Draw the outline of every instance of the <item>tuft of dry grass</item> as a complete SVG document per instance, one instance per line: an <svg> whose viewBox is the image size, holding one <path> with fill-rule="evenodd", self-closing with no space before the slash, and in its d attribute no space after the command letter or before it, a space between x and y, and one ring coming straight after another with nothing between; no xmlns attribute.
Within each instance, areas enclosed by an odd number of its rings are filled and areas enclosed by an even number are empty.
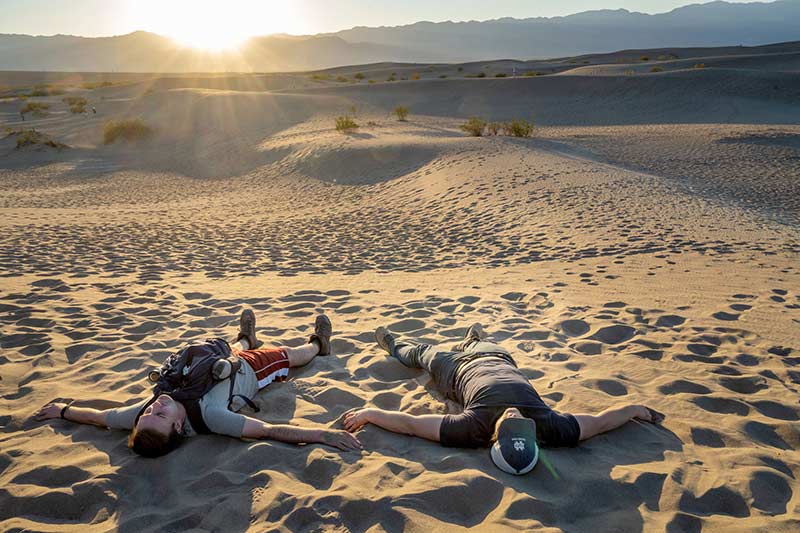
<svg viewBox="0 0 800 533"><path fill-rule="evenodd" d="M350 133L360 126L349 116L346 115L337 117L335 121L335 126L336 130L342 133Z"/></svg>
<svg viewBox="0 0 800 533"><path fill-rule="evenodd" d="M46 115L49 108L49 104L34 102L27 102L26 105L21 108L20 112L24 115L28 113L33 113L34 116L42 116Z"/></svg>
<svg viewBox="0 0 800 533"><path fill-rule="evenodd" d="M146 125L143 120L137 118L135 119L112 120L106 123L103 130L103 141L106 145L111 144L120 139L126 141L141 141L150 138L154 133L153 129Z"/></svg>
<svg viewBox="0 0 800 533"><path fill-rule="evenodd" d="M533 133L534 127L531 122L523 119L515 119L510 122L505 124L504 128L507 134L516 137L529 137Z"/></svg>
<svg viewBox="0 0 800 533"><path fill-rule="evenodd" d="M398 106L394 109L394 113L397 117L399 121L406 121L409 113L409 109L407 107L403 106Z"/></svg>
<svg viewBox="0 0 800 533"><path fill-rule="evenodd" d="M479 137L483 135L484 128L486 127L486 121L478 117L471 117L468 121L460 126L460 128L471 136Z"/></svg>
<svg viewBox="0 0 800 533"><path fill-rule="evenodd" d="M649 71L652 73L661 72L665 71L664 70L662 67L654 66L655 67L651 67Z"/></svg>
<svg viewBox="0 0 800 533"><path fill-rule="evenodd" d="M115 85L111 82L107 81L97 82L84 83L80 86L85 89L92 90L99 88L108 87Z"/></svg>
<svg viewBox="0 0 800 533"><path fill-rule="evenodd" d="M695 64L693 68L697 69L701 69L706 68L705 64L703 63L697 63L699 64Z"/></svg>

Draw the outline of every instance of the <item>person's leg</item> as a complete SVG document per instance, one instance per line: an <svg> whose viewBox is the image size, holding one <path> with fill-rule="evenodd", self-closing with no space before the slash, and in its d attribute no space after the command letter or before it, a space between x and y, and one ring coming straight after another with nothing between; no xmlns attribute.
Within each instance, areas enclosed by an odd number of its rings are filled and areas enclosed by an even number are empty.
<svg viewBox="0 0 800 533"><path fill-rule="evenodd" d="M296 347L282 347L286 354L289 360L290 367L298 367L306 365L320 353L320 345L316 342L312 342Z"/></svg>

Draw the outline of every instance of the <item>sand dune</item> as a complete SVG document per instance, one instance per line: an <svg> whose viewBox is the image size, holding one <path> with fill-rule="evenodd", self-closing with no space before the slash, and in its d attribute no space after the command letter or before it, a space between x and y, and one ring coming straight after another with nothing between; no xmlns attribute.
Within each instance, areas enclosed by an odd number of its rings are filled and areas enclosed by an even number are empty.
<svg viewBox="0 0 800 533"><path fill-rule="evenodd" d="M643 76L571 76L486 80L435 80L366 86L300 87L271 92L194 87L186 81L163 80L86 92L98 114L72 116L55 96L50 114L27 122L73 148L61 151L34 146L17 150L10 138L0 142L0 527L4 530L67 531L254 530L504 530L733 531L797 529L800 468L800 365L799 179L800 135L796 75L713 68ZM634 423L572 449L543 450L551 466L516 479L494 468L485 450L454 450L369 427L361 433L365 453L339 453L327 448L200 436L161 460L140 460L125 447L125 433L28 419L35 407L55 399L91 400L96 407L130 403L147 393L146 372L189 338L231 334L244 307L255 308L264 341L293 344L307 338L315 313L328 312L334 325L333 351L257 396L263 420L315 427L333 425L346 409L368 405L417 413L458 411L434 390L427 376L384 357L371 340L376 325L420 341L455 344L476 320L512 353L541 394L560 412L593 412L620 402L646 403L669 415L664 428ZM466 137L458 128L467 115L504 119L532 113L540 127L532 139ZM144 144L103 146L100 132L106 119L138 115L157 130ZM357 134L343 135L333 130L333 119L356 106ZM19 129L18 102L0 102L0 121ZM411 106L410 122L397 122L388 112L398 103Z"/></svg>

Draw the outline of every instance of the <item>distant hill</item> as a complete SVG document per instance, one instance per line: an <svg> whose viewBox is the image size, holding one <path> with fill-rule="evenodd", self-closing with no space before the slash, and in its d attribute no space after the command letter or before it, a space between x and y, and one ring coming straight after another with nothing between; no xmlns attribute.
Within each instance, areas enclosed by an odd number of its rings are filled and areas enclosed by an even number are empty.
<svg viewBox="0 0 800 533"><path fill-rule="evenodd" d="M0 35L0 70L111 72L266 72L321 69L335 66L381 62L463 62L498 58L525 59L567 56L624 49L667 47L707 47L737 45L755 45L800 39L800 0L781 0L773 3L734 4L720 1L678 8L667 13L651 15L620 10L589 11L563 17L518 19L508 18L479 22L421 22L404 26L371 28L359 27L335 33L301 37L277 35L252 38L235 53L210 53L179 46L169 38L141 31L122 36L94 38L61 35L51 36Z"/></svg>

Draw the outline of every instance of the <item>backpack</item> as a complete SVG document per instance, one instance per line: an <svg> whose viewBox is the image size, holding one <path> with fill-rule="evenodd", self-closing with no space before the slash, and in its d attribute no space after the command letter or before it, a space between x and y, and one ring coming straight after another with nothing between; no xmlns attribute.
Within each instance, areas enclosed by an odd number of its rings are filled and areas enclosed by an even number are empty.
<svg viewBox="0 0 800 533"><path fill-rule="evenodd" d="M153 396L138 413L135 424L146 408L156 400L160 394L165 394L183 405L192 428L198 433L212 433L203 420L200 405L201 398L217 384L224 380L217 379L213 374L214 365L223 360L227 361L231 367L230 376L225 378L230 380L230 386L227 406L229 410L234 397L241 397L249 407L258 413L259 409L252 400L242 395L233 393L237 374L242 362L238 357L234 356L228 343L220 337L190 344L167 358L158 371L151 371L148 377L154 383Z"/></svg>

